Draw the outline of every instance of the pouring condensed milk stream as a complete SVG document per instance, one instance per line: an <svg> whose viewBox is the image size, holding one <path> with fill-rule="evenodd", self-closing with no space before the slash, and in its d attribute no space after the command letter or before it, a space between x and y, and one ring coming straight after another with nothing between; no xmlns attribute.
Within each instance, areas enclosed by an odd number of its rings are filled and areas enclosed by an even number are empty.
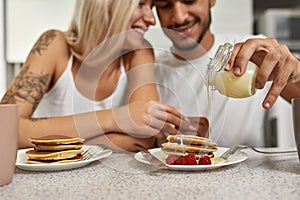
<svg viewBox="0 0 300 200"><path fill-rule="evenodd" d="M224 95L233 98L245 98L253 95L256 93L255 82L256 75L258 68L255 64L249 61L247 67L246 72L241 76L235 76L232 70L226 71L223 69L228 62L233 50L233 45L229 43L224 43L226 44L220 45L213 58L210 58L210 62L207 66L206 78L206 82L208 99L208 110L209 128L206 137L208 138L211 134L212 110L211 91L215 90Z"/></svg>

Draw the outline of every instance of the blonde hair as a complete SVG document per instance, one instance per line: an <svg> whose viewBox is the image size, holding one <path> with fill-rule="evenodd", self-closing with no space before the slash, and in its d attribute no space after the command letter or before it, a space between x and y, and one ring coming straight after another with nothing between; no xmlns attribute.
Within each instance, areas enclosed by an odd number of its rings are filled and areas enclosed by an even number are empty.
<svg viewBox="0 0 300 200"><path fill-rule="evenodd" d="M83 61L90 52L99 44L107 40L111 37L115 35L126 31L131 16L138 5L140 0L77 0L76 3L73 17L69 28L66 34L67 41L70 47L71 52L78 60ZM109 51L113 52L120 49L124 43L125 37L116 37L116 41L113 42L114 45L109 48ZM109 54L111 52L104 52Z"/></svg>

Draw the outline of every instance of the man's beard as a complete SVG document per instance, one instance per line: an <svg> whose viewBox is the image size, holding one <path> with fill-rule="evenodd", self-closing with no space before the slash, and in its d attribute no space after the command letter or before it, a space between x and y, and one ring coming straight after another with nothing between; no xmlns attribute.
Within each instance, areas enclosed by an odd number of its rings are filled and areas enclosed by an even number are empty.
<svg viewBox="0 0 300 200"><path fill-rule="evenodd" d="M204 36L207 32L209 29L211 22L211 13L209 10L209 20L207 24L204 28L202 32L201 32L196 40L191 39L193 38L188 38L192 41L194 41L189 45L178 45L175 41L171 39L175 48L182 51L186 51L191 50L195 48L201 43ZM200 21L199 18L198 21ZM183 25L185 23L184 21Z"/></svg>

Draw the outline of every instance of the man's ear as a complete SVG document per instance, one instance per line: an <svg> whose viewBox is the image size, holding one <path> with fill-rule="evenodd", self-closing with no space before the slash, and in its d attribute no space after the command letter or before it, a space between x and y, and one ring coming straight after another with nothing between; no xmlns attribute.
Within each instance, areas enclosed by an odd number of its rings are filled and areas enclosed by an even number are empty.
<svg viewBox="0 0 300 200"><path fill-rule="evenodd" d="M216 0L209 0L210 6L210 8L214 7L216 2Z"/></svg>

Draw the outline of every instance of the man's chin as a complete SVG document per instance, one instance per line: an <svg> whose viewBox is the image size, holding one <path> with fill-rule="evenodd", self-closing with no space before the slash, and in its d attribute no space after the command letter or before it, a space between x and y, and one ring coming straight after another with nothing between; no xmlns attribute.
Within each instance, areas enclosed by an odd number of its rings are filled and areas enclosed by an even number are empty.
<svg viewBox="0 0 300 200"><path fill-rule="evenodd" d="M177 43L173 42L173 46L178 50L183 51L187 51L195 49L198 45L199 44L195 41L187 43Z"/></svg>
<svg viewBox="0 0 300 200"><path fill-rule="evenodd" d="M191 37L181 35L172 33L175 35L170 35L168 36L171 40L173 44L174 47L179 50L184 51L192 50L192 49L196 48L199 43Z"/></svg>

